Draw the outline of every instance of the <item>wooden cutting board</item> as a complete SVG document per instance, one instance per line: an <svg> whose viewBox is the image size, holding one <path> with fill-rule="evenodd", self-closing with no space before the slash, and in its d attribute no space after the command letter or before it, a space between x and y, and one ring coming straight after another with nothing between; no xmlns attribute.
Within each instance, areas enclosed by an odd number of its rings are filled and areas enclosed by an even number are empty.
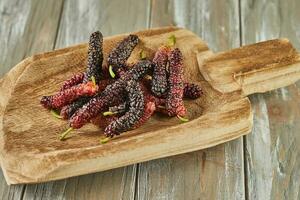
<svg viewBox="0 0 300 200"><path fill-rule="evenodd" d="M182 123L175 118L165 117L157 114L143 126L135 130L127 132L105 144L100 144L99 139L102 135L102 131L90 124L73 133L73 137L65 141L60 141L57 136L68 126L66 121L56 119L46 110L39 103L41 96L55 93L65 79L76 73L85 69L87 58L87 44L83 44L33 56L22 61L0 80L0 156L1 166L8 184L29 183L42 182L111 169L136 163L202 149L232 140L250 132L253 124L251 106L247 95L259 92L264 92L291 84L300 79L300 56L286 38L254 44L226 52L215 54L209 50L208 45L193 33L187 30L174 27L161 28L137 32L141 40L140 44L136 47L128 62L132 63L139 59L139 53L141 49L146 50L148 57L152 58L156 49L167 40L170 35L175 35L177 39L176 46L180 48L184 56L185 74L186 80L200 84L204 92L204 96L196 100L186 100L185 104L188 110L189 123ZM110 50L127 34L104 38L104 52L105 58Z"/></svg>

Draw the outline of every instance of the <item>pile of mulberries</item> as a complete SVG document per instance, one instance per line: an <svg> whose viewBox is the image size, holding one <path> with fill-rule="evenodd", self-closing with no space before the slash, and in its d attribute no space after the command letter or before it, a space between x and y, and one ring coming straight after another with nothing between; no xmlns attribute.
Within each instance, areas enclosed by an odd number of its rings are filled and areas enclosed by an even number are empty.
<svg viewBox="0 0 300 200"><path fill-rule="evenodd" d="M187 112L182 98L197 99L203 94L201 87L197 84L184 82L184 66L182 54L178 48L174 48L175 42L175 36L171 36L172 42L158 48L152 60L146 58L145 54L141 54L141 59L131 66L127 65L127 61L134 49L139 44L139 39L137 35L130 35L124 38L116 46L109 54L107 58L107 64L103 62L103 37L101 32L98 31L91 34L89 42L89 46L87 54L88 59L86 70L74 75L70 78L64 81L60 89L56 94L49 96L43 96L40 101L43 107L50 110L55 117L68 120L69 129L62 134L60 139L64 140L69 132L74 129L79 129L84 125L91 122L103 130L106 137L102 142L107 142L108 139L127 131L138 128L147 122L156 111L169 116L176 116L183 121L189 121L186 117Z"/></svg>

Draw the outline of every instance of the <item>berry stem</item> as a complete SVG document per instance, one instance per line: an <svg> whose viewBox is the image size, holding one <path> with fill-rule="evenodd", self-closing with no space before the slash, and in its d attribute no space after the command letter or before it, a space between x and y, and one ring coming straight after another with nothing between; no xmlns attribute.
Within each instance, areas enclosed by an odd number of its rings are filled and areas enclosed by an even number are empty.
<svg viewBox="0 0 300 200"><path fill-rule="evenodd" d="M190 119L177 115L177 117L180 121L184 122L188 122L189 120Z"/></svg>
<svg viewBox="0 0 300 200"><path fill-rule="evenodd" d="M50 112L55 118L61 119L64 117L60 116L60 115L57 111L52 109Z"/></svg>
<svg viewBox="0 0 300 200"><path fill-rule="evenodd" d="M176 38L175 35L171 35L168 39L168 42L167 43L169 47L173 47L174 46L176 42Z"/></svg>
<svg viewBox="0 0 300 200"><path fill-rule="evenodd" d="M110 65L109 68L109 73L112 78L116 78L114 77L116 76L114 72L113 73L112 65Z"/></svg>
<svg viewBox="0 0 300 200"><path fill-rule="evenodd" d="M94 85L95 87L96 85L96 80L94 76L93 77L92 75L91 80Z"/></svg>
<svg viewBox="0 0 300 200"><path fill-rule="evenodd" d="M100 138L100 143L103 144L107 143L110 139L110 137L106 137L101 139Z"/></svg>
<svg viewBox="0 0 300 200"><path fill-rule="evenodd" d="M143 60L147 58L146 52L143 50L141 50L140 53L140 59Z"/></svg>
<svg viewBox="0 0 300 200"><path fill-rule="evenodd" d="M61 141L65 139L65 137L74 129L71 127L68 129L60 135L60 139Z"/></svg>
<svg viewBox="0 0 300 200"><path fill-rule="evenodd" d="M116 113L108 111L107 112L103 112L103 116L110 116L116 114Z"/></svg>

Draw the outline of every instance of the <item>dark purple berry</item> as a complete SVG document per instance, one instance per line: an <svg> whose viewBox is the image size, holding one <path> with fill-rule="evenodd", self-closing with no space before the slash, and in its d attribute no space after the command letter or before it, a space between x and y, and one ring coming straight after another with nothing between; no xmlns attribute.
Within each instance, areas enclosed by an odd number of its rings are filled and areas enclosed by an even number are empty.
<svg viewBox="0 0 300 200"><path fill-rule="evenodd" d="M127 59L130 57L131 53L139 41L139 39L137 35L129 35L129 36L125 38L112 50L108 56L108 65L111 66L112 66L113 71L119 76L125 69Z"/></svg>
<svg viewBox="0 0 300 200"><path fill-rule="evenodd" d="M144 96L142 90L140 86L136 81L131 80L127 82L125 90L126 90L129 105L128 110L124 115L120 117L116 120L111 123L105 128L104 133L106 136L113 137L114 135L118 135L123 132L127 131L133 128L136 123L140 120L143 114L144 110Z"/></svg>
<svg viewBox="0 0 300 200"><path fill-rule="evenodd" d="M103 52L103 37L101 32L98 31L91 34L89 42L88 57L88 62L87 67L84 78L83 82L86 82L91 81L92 77L94 77L97 84L100 81L102 72Z"/></svg>

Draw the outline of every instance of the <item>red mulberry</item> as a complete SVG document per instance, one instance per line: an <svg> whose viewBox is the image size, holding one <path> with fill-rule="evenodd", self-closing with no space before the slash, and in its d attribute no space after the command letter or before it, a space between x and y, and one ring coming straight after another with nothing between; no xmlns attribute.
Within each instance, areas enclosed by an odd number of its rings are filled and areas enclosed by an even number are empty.
<svg viewBox="0 0 300 200"><path fill-rule="evenodd" d="M84 73L79 73L74 75L69 79L68 79L65 81L64 82L61 88L61 91L72 87L78 84L82 83L84 77Z"/></svg>
<svg viewBox="0 0 300 200"><path fill-rule="evenodd" d="M186 115L186 110L183 103L183 92L184 88L183 75L183 66L182 55L179 49L177 48L176 48L170 52L169 57L169 79L168 77L169 88L166 100L166 109L168 113L169 116L182 116Z"/></svg>
<svg viewBox="0 0 300 200"><path fill-rule="evenodd" d="M60 114L64 119L68 119L80 108L90 100L94 97L89 96L89 97L84 96L82 97L81 97L72 103L63 107L61 110ZM114 81L110 79L105 79L107 80L101 80L98 84L98 89L97 93L101 93L106 87L108 85L112 83Z"/></svg>
<svg viewBox="0 0 300 200"><path fill-rule="evenodd" d="M112 137L121 133L129 130L139 121L143 114L144 108L144 98L143 93L140 86L139 85L136 81L131 80L127 82L126 87L126 91L128 94L127 98L128 96L129 107L127 112L122 116L116 120L111 123L105 128L104 133L107 136Z"/></svg>
<svg viewBox="0 0 300 200"><path fill-rule="evenodd" d="M118 45L118 46L113 49L108 56L108 65L112 66L114 72L119 76L121 72L125 70L125 64L131 53L137 44L138 44L139 40L138 36L134 35L129 35L129 36L122 40Z"/></svg>
<svg viewBox="0 0 300 200"><path fill-rule="evenodd" d="M167 84L167 73L166 68L168 61L168 53L170 52L170 48L163 46L158 49L158 50L155 54L154 59L153 57L154 68L153 73L151 90L154 94L155 95L159 97L163 95L167 89L168 85Z"/></svg>
<svg viewBox="0 0 300 200"><path fill-rule="evenodd" d="M200 97L203 93L203 92L199 85L191 83L186 83L188 82L184 83L184 96L185 98L196 99Z"/></svg>
<svg viewBox="0 0 300 200"><path fill-rule="evenodd" d="M81 97L82 96L93 96L97 91L98 87L93 84L92 82L87 82L89 83L84 83L77 85L65 90L61 91L58 93L52 96L43 96L41 100L41 104L46 108L53 108L58 109L56 108L61 108L66 105Z"/></svg>
<svg viewBox="0 0 300 200"><path fill-rule="evenodd" d="M100 81L101 77L102 70L103 54L103 37L101 33L102 32L97 31L97 32L92 33L90 37L88 55L88 62L87 67L83 81L84 83L90 81L92 77L94 77L97 84Z"/></svg>

